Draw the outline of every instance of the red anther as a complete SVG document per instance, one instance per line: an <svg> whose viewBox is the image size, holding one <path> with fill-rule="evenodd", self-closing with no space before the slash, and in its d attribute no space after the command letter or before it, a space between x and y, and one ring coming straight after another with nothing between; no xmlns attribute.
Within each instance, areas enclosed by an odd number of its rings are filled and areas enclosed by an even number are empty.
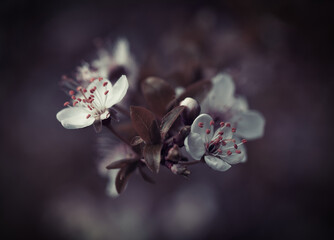
<svg viewBox="0 0 334 240"><path fill-rule="evenodd" d="M83 92L86 93L87 91L87 89L85 88L83 88Z"/></svg>
<svg viewBox="0 0 334 240"><path fill-rule="evenodd" d="M217 134L219 134L221 136L225 133L221 131Z"/></svg>
<svg viewBox="0 0 334 240"><path fill-rule="evenodd" d="M90 93L93 94L95 90L93 89L95 88L91 89L90 88Z"/></svg>
<svg viewBox="0 0 334 240"><path fill-rule="evenodd" d="M224 122L220 122L220 126L223 127L225 126L225 123Z"/></svg>
<svg viewBox="0 0 334 240"><path fill-rule="evenodd" d="M234 148L237 149L238 149L238 145L236 144L234 144Z"/></svg>
<svg viewBox="0 0 334 240"><path fill-rule="evenodd" d="M221 154L222 152L222 150L221 149L217 149L217 152Z"/></svg>
<svg viewBox="0 0 334 240"><path fill-rule="evenodd" d="M83 89L82 88L81 86L78 86L76 90L79 92Z"/></svg>
<svg viewBox="0 0 334 240"><path fill-rule="evenodd" d="M76 98L73 94L71 97L74 101Z"/></svg>
<svg viewBox="0 0 334 240"><path fill-rule="evenodd" d="M94 98L95 96L94 95L90 95L90 98Z"/></svg>
<svg viewBox="0 0 334 240"><path fill-rule="evenodd" d="M108 90L104 92L104 95L107 95L109 91L110 90Z"/></svg>
<svg viewBox="0 0 334 240"><path fill-rule="evenodd" d="M88 106L89 109L92 110L91 106Z"/></svg>
<svg viewBox="0 0 334 240"><path fill-rule="evenodd" d="M242 143L246 143L248 141L246 139L242 139L241 141Z"/></svg>
<svg viewBox="0 0 334 240"><path fill-rule="evenodd" d="M99 82L100 81L104 79L101 77L98 78Z"/></svg>
<svg viewBox="0 0 334 240"><path fill-rule="evenodd" d="M74 95L75 92L72 90L70 90L69 93L71 96Z"/></svg>
<svg viewBox="0 0 334 240"><path fill-rule="evenodd" d="M67 106L71 103L67 101L67 102L64 103L64 106Z"/></svg>
<svg viewBox="0 0 334 240"><path fill-rule="evenodd" d="M104 82L103 84L104 88L108 83L109 82Z"/></svg>
<svg viewBox="0 0 334 240"><path fill-rule="evenodd" d="M75 101L73 104L74 107L78 102L79 101Z"/></svg>
<svg viewBox="0 0 334 240"><path fill-rule="evenodd" d="M212 119L210 122L211 127L213 124L214 126L214 121Z"/></svg>
<svg viewBox="0 0 334 240"><path fill-rule="evenodd" d="M85 99L83 99L83 102L86 103L88 101Z"/></svg>
<svg viewBox="0 0 334 240"><path fill-rule="evenodd" d="M226 141L222 141L222 145L225 146L226 146Z"/></svg>
<svg viewBox="0 0 334 240"><path fill-rule="evenodd" d="M80 103L82 100L81 98L77 98L77 99Z"/></svg>
<svg viewBox="0 0 334 240"><path fill-rule="evenodd" d="M210 134L211 130L210 132L210 129L206 129L206 134Z"/></svg>
<svg viewBox="0 0 334 240"><path fill-rule="evenodd" d="M236 128L232 128L232 131L233 133L236 132Z"/></svg>
<svg viewBox="0 0 334 240"><path fill-rule="evenodd" d="M231 142L236 143L236 140L234 139L231 140L233 141Z"/></svg>
<svg viewBox="0 0 334 240"><path fill-rule="evenodd" d="M235 153L240 154L242 152L239 150L235 150Z"/></svg>
<svg viewBox="0 0 334 240"><path fill-rule="evenodd" d="M227 152L228 157L229 156L233 153L229 150Z"/></svg>
<svg viewBox="0 0 334 240"><path fill-rule="evenodd" d="M230 123L226 123L226 127L231 127L231 124Z"/></svg>
<svg viewBox="0 0 334 240"><path fill-rule="evenodd" d="M93 87L94 91L98 88L96 86Z"/></svg>
<svg viewBox="0 0 334 240"><path fill-rule="evenodd" d="M203 128L204 124L203 122L199 122L198 125L198 127Z"/></svg>
<svg viewBox="0 0 334 240"><path fill-rule="evenodd" d="M90 118L91 116L91 114L88 114L86 117L86 119Z"/></svg>
<svg viewBox="0 0 334 240"><path fill-rule="evenodd" d="M97 78L92 78L91 77L90 82L92 82Z"/></svg>

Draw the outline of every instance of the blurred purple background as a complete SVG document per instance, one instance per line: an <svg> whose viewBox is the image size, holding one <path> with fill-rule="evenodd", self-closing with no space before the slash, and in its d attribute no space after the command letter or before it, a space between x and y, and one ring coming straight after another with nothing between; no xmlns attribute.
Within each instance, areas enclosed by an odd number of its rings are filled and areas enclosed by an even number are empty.
<svg viewBox="0 0 334 240"><path fill-rule="evenodd" d="M1 165L0 169L1 187L1 236L5 239L203 239L209 238L240 239L329 239L333 236L333 155L330 151L332 144L332 113L334 21L333 4L329 1L235 1L227 2L193 1L189 3L171 1L167 4L150 3L140 4L133 1L47 1L43 2L19 0L1 2L0 59L2 83L1 90ZM168 62L163 48L165 39L189 30L189 26L199 26L203 23L211 25L203 39L216 37L212 54L206 57L218 62L220 67L234 73L238 92L247 97L251 108L261 111L266 119L266 130L264 138L247 143L248 162L236 166L225 173L215 172L203 165L193 167L190 181L173 175L165 169L156 177L157 184L151 185L144 182L138 175L131 178L127 189L117 200L105 196L107 180L98 175L97 166L96 135L92 128L77 130L65 130L55 118L67 96L59 88L60 77L64 74L71 74L83 60L90 61L95 55L94 39L99 38L113 42L119 37L127 37L132 51L140 65L146 60L148 53L160 55Z"/></svg>

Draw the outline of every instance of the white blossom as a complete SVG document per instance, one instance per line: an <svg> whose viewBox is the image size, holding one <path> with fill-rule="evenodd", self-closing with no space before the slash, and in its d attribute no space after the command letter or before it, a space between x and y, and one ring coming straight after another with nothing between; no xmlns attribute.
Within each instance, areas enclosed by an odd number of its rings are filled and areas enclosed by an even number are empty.
<svg viewBox="0 0 334 240"><path fill-rule="evenodd" d="M233 136L237 128L233 128L230 123L219 122L219 127L214 133L214 125L216 125L211 116L207 114L200 114L194 121L191 127L191 131L184 143L186 150L195 160L200 160L203 158L207 165L213 169L220 171L227 171L231 166L231 164L235 164L246 161L246 152L243 145L246 141L245 139L241 140Z"/></svg>
<svg viewBox="0 0 334 240"><path fill-rule="evenodd" d="M126 77L124 74L113 86L109 80L102 78L98 78L92 79L88 87L84 88L80 86L77 89L77 94L72 90L68 91L72 99L72 104L68 101L63 104L68 108L66 108L58 112L56 116L63 126L68 129L72 129L83 128L93 124L96 121L102 122L100 121L110 117L109 108L118 103L122 100L126 93L129 85Z"/></svg>
<svg viewBox="0 0 334 240"><path fill-rule="evenodd" d="M256 139L262 137L264 133L265 120L263 116L260 112L253 110L249 110L247 101L244 97L238 96L234 96L235 90L235 86L233 81L230 75L226 74L217 74L212 80L213 85L211 90L205 99L201 102L201 108L203 113L209 113L215 120L226 121L231 122L232 126L238 128L237 136L245 138L249 140Z"/></svg>

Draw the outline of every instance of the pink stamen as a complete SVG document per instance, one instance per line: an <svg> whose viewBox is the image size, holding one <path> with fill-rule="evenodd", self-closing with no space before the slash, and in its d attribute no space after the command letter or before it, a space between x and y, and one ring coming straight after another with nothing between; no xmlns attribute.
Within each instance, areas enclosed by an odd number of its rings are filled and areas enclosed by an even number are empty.
<svg viewBox="0 0 334 240"><path fill-rule="evenodd" d="M98 78L99 82L100 81L104 79L101 77Z"/></svg>
<svg viewBox="0 0 334 240"><path fill-rule="evenodd" d="M235 133L236 132L236 128L232 128L232 132Z"/></svg>
<svg viewBox="0 0 334 240"><path fill-rule="evenodd" d="M76 90L79 92L83 89L82 88L81 86L78 86Z"/></svg>
<svg viewBox="0 0 334 240"><path fill-rule="evenodd" d="M91 78L90 81L91 82L95 81L96 78Z"/></svg>
<svg viewBox="0 0 334 240"><path fill-rule="evenodd" d="M69 93L71 96L74 95L75 92L72 90L70 90Z"/></svg>
<svg viewBox="0 0 334 240"><path fill-rule="evenodd" d="M67 102L64 103L64 106L67 106L71 103L67 101Z"/></svg>
<svg viewBox="0 0 334 240"><path fill-rule="evenodd" d="M235 153L240 154L241 154L241 151L240 150L236 150Z"/></svg>
<svg viewBox="0 0 334 240"><path fill-rule="evenodd" d="M204 124L203 122L199 122L198 125L198 127L203 128Z"/></svg>
<svg viewBox="0 0 334 240"><path fill-rule="evenodd" d="M217 134L219 134L221 136L225 133L221 131Z"/></svg>
<svg viewBox="0 0 334 240"><path fill-rule="evenodd" d="M229 150L227 152L228 157L229 156L233 153Z"/></svg>
<svg viewBox="0 0 334 240"><path fill-rule="evenodd" d="M110 92L109 91L110 90L105 91L104 95L106 95Z"/></svg>
<svg viewBox="0 0 334 240"><path fill-rule="evenodd" d="M77 99L80 103L82 100L81 98L77 98Z"/></svg>
<svg viewBox="0 0 334 240"><path fill-rule="evenodd" d="M73 104L74 107L78 102L79 101L75 101Z"/></svg>
<svg viewBox="0 0 334 240"><path fill-rule="evenodd" d="M226 127L231 127L231 124L230 123L226 123Z"/></svg>
<svg viewBox="0 0 334 240"><path fill-rule="evenodd" d="M238 145L236 144L234 144L234 148L237 149L238 147Z"/></svg>
<svg viewBox="0 0 334 240"><path fill-rule="evenodd" d="M210 134L211 130L210 132L210 129L206 129L206 134Z"/></svg>
<svg viewBox="0 0 334 240"><path fill-rule="evenodd" d="M81 90L85 93L88 91L86 90L88 89L84 88Z"/></svg>
<svg viewBox="0 0 334 240"><path fill-rule="evenodd" d="M240 142L245 143L248 141L246 139L241 139L243 140Z"/></svg>
<svg viewBox="0 0 334 240"><path fill-rule="evenodd" d="M91 116L91 114L88 114L86 117L86 119L90 118Z"/></svg>
<svg viewBox="0 0 334 240"><path fill-rule="evenodd" d="M210 122L210 126L214 125L214 121L212 119Z"/></svg>
<svg viewBox="0 0 334 240"><path fill-rule="evenodd" d="M76 98L73 94L71 97L74 101Z"/></svg>
<svg viewBox="0 0 334 240"><path fill-rule="evenodd" d="M220 126L223 127L224 127L225 123L224 122L220 122Z"/></svg>
<svg viewBox="0 0 334 240"><path fill-rule="evenodd" d="M108 83L109 82L104 82L103 84L104 88Z"/></svg>

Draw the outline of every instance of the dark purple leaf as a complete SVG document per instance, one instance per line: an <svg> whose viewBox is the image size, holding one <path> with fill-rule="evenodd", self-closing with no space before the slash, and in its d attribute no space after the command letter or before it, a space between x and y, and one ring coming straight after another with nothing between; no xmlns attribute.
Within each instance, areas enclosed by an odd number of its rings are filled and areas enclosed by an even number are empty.
<svg viewBox="0 0 334 240"><path fill-rule="evenodd" d="M155 184L155 181L144 171L142 166L139 166L139 171L144 180L150 183Z"/></svg>
<svg viewBox="0 0 334 240"><path fill-rule="evenodd" d="M132 159L124 159L115 161L111 163L107 166L105 167L108 169L116 169L125 167L127 165L138 161L138 159L136 159L130 158Z"/></svg>
<svg viewBox="0 0 334 240"><path fill-rule="evenodd" d="M183 111L186 108L183 106L177 106L170 111L163 117L160 128L161 136L162 139L164 139L167 133L175 121Z"/></svg>
<svg viewBox="0 0 334 240"><path fill-rule="evenodd" d="M160 133L155 117L155 115L150 111L145 108L136 106L131 106L130 109L130 113L133 126L136 131L145 142L149 144L155 144L160 142Z"/></svg>
<svg viewBox="0 0 334 240"><path fill-rule="evenodd" d="M186 88L185 92L180 95L177 99L177 102L179 102L186 98L186 97L190 97L195 99L199 102L201 102L206 97L212 86L212 82L209 80L203 80L193 84Z"/></svg>
<svg viewBox="0 0 334 240"><path fill-rule="evenodd" d="M136 170L137 164L138 163L131 163L133 164L129 164L122 168L120 170L117 175L115 183L116 187L116 189L119 194L122 193L125 187L130 175Z"/></svg>
<svg viewBox="0 0 334 240"><path fill-rule="evenodd" d="M157 144L155 145L146 145L145 144L143 153L145 160L145 161L149 169L154 172L158 173L159 171L161 158L161 154L162 144Z"/></svg>
<svg viewBox="0 0 334 240"><path fill-rule="evenodd" d="M142 143L143 142L145 141L139 136L135 136L131 141L131 145L134 146L135 146Z"/></svg>
<svg viewBox="0 0 334 240"><path fill-rule="evenodd" d="M141 89L145 99L147 102L151 110L159 116L161 117L165 115L167 108L168 104L174 99L175 95L174 89L165 81L159 78L155 77L149 77L144 80L141 84Z"/></svg>

